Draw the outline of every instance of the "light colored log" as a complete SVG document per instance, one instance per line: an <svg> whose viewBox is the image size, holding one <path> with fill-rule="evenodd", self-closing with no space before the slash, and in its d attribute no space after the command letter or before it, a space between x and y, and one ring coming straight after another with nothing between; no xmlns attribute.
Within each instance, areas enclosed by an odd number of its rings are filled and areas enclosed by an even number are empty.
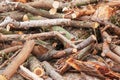
<svg viewBox="0 0 120 80"><path fill-rule="evenodd" d="M17 70L20 65L25 61L31 52L35 44L34 40L29 40L28 42L27 40L21 51L12 61L5 69L1 75L3 75L9 80L14 74Z"/></svg>

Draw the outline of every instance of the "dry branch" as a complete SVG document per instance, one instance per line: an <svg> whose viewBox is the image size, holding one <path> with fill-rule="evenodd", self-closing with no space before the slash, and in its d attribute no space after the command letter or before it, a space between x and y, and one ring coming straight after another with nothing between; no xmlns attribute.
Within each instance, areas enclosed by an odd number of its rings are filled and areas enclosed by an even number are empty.
<svg viewBox="0 0 120 80"><path fill-rule="evenodd" d="M62 50L58 51L53 49L54 50L50 50L46 53L41 55L37 54L35 54L38 58L40 60L49 60L55 58L60 58L64 56L70 55L70 54L78 52L77 51L77 49L73 48L69 48Z"/></svg>
<svg viewBox="0 0 120 80"><path fill-rule="evenodd" d="M92 47L93 44L91 44L81 50L79 52L76 57L78 57L75 59L81 60L86 54L87 56L87 52L89 52L89 51Z"/></svg>
<svg viewBox="0 0 120 80"><path fill-rule="evenodd" d="M109 49L109 45L106 41L103 43L103 47L102 50L103 48L102 56L106 56L110 58L114 61L118 63L120 63L120 57L114 53Z"/></svg>
<svg viewBox="0 0 120 80"><path fill-rule="evenodd" d="M75 36L63 28L64 27L58 26L53 26L52 29L53 31L64 32L66 34L64 36L68 39L72 41L75 40Z"/></svg>
<svg viewBox="0 0 120 80"><path fill-rule="evenodd" d="M0 17L6 18L4 17L9 16L13 19L18 20L22 20L22 19L25 14L24 12L16 11L11 11L13 12L8 12L0 13ZM15 17L15 15L16 15L16 16Z"/></svg>
<svg viewBox="0 0 120 80"><path fill-rule="evenodd" d="M34 46L32 53L37 56L39 55L39 56L48 52L49 49L45 46L45 47L41 45L37 45L39 46Z"/></svg>
<svg viewBox="0 0 120 80"><path fill-rule="evenodd" d="M74 57L76 59L81 60L91 48L92 44L89 45L78 52ZM72 67L65 62L65 63L59 70L58 68L59 73L63 74L64 73ZM63 63L64 63L64 62L63 61ZM62 64L62 63L61 62L61 64Z"/></svg>
<svg viewBox="0 0 120 80"><path fill-rule="evenodd" d="M63 74L64 72L66 76L67 71L74 72L77 72L77 75L81 75L76 78L83 79L88 79L88 75L92 79L100 78L100 80L107 80L111 79L120 80L120 74L115 72L119 72L120 56L120 46L118 45L120 41L120 27L116 25L118 25L120 20L119 19L120 15L119 13L120 1L116 0L112 1L113 0L4 0L0 2L0 46L3 48L0 52L0 69L4 68L0 72L0 80L8 80L12 79L12 76L17 72L23 77L28 80L62 80L67 79L75 75L72 72L72 76L69 73L67 77ZM56 68L56 71L53 66L50 65L54 65ZM98 56L102 55L103 59ZM117 19L111 19L115 17ZM23 47L23 43L25 43L24 45ZM60 73L64 75L60 75ZM82 75L80 74L85 73Z"/></svg>
<svg viewBox="0 0 120 80"><path fill-rule="evenodd" d="M25 10L30 13L35 15L39 15L44 17L53 18L62 18L63 16L63 14L56 13L55 15L50 15L48 11L40 9L37 9L27 4L16 2L7 2L9 3L0 4L0 12L10 11L17 10ZM4 6L3 7L3 5L4 5Z"/></svg>
<svg viewBox="0 0 120 80"><path fill-rule="evenodd" d="M120 46L112 44L110 44L110 49L115 53L120 56Z"/></svg>
<svg viewBox="0 0 120 80"><path fill-rule="evenodd" d="M96 37L93 35L92 35L85 40L79 44L78 43L77 47L78 50L82 49L87 46L93 42L97 41L96 40Z"/></svg>
<svg viewBox="0 0 120 80"><path fill-rule="evenodd" d="M105 30L102 34L105 41L109 43L111 43L112 39L110 35L109 35Z"/></svg>
<svg viewBox="0 0 120 80"><path fill-rule="evenodd" d="M8 25L12 28L19 28L17 29L21 28L26 29L31 27L35 27L48 26L53 26L57 25L62 26L70 26L82 28L89 28L98 27L99 25L99 24L95 22L85 21L74 21L70 19L60 19L62 18L58 19L54 19L40 20L32 20L23 22L19 22L14 20L9 17L5 17L7 18L1 23L0 24L1 27L5 27L9 24L11 25Z"/></svg>
<svg viewBox="0 0 120 80"><path fill-rule="evenodd" d="M4 41L15 40L28 40L32 39L39 38L42 40L43 39L50 38L56 35L56 32L54 31L50 31L52 32L46 32L33 34L20 34L22 35L16 34L5 35L1 34L0 37L0 41Z"/></svg>
<svg viewBox="0 0 120 80"><path fill-rule="evenodd" d="M50 9L52 8L52 2L53 4L54 0L38 0L40 1L36 1L27 3L25 3L33 7L37 8Z"/></svg>
<svg viewBox="0 0 120 80"><path fill-rule="evenodd" d="M27 3L29 5L33 7L38 8L49 9L54 8L61 9L65 7L69 6L69 3L66 2L66 3L61 2L61 1L47 0L38 0L40 1L36 1ZM57 3L57 4L56 5L56 3Z"/></svg>
<svg viewBox="0 0 120 80"><path fill-rule="evenodd" d="M58 32L56 32L56 37L63 43L65 48L72 47L72 48L76 48L76 45L75 45L69 40L64 36Z"/></svg>
<svg viewBox="0 0 120 80"><path fill-rule="evenodd" d="M9 59L5 61L0 65L0 69L7 65L7 63L13 60L14 58L21 50L20 49L14 53Z"/></svg>
<svg viewBox="0 0 120 80"><path fill-rule="evenodd" d="M20 70L21 70L28 76L34 80L44 80L38 76L30 71L26 68L24 66L20 65Z"/></svg>
<svg viewBox="0 0 120 80"><path fill-rule="evenodd" d="M84 62L80 61L70 58L66 61L70 66L71 66L77 70L81 72L83 72L89 75L98 77L102 79L105 79L105 77L96 69L95 64L93 64L89 62ZM90 67L90 65L91 65L91 66Z"/></svg>
<svg viewBox="0 0 120 80"><path fill-rule="evenodd" d="M46 72L46 74L50 75L52 78L52 79L57 80L64 80L62 76L58 73L55 71L55 70L48 62L44 61L43 64L43 66Z"/></svg>
<svg viewBox="0 0 120 80"><path fill-rule="evenodd" d="M108 76L110 79L119 79L120 78L120 74L116 73L112 71L103 64L102 64L99 62L85 62L79 61L71 58L66 61L70 66L71 66L77 70L81 72L83 72L89 75L97 77L103 80L107 79Z"/></svg>
<svg viewBox="0 0 120 80"><path fill-rule="evenodd" d="M33 56L31 56L31 58L30 56L28 60L29 62L29 66L30 70L38 76L40 77L44 75L45 74L44 69L43 69L41 64L39 60Z"/></svg>
<svg viewBox="0 0 120 80"><path fill-rule="evenodd" d="M25 80L20 74L16 73L10 80Z"/></svg>
<svg viewBox="0 0 120 80"><path fill-rule="evenodd" d="M120 6L120 1L118 0L114 0L109 2L108 1L107 5L112 6Z"/></svg>
<svg viewBox="0 0 120 80"><path fill-rule="evenodd" d="M36 43L32 40L29 40L28 42L27 40L21 51L12 61L6 68L1 75L2 76L4 77L2 78L10 79L14 74L17 70L20 65L25 61L31 52L35 44Z"/></svg>
<svg viewBox="0 0 120 80"><path fill-rule="evenodd" d="M0 56L1 56L8 53L12 52L17 51L17 50L22 48L22 46L12 46L14 47L10 47L0 51Z"/></svg>
<svg viewBox="0 0 120 80"><path fill-rule="evenodd" d="M38 16L37 15L33 15L29 13L27 15L25 12L20 12L20 11L11 11L11 12L5 12L0 14L0 18L5 18L5 17L10 16L12 19L19 21L21 20L25 21L25 19L27 20L42 20L42 19L48 19L44 17ZM17 15L15 16L15 15ZM26 18L25 18L26 17Z"/></svg>
<svg viewBox="0 0 120 80"><path fill-rule="evenodd" d="M96 3L100 0L72 0L71 4L75 6L77 6L75 5L79 6L85 5L93 3Z"/></svg>
<svg viewBox="0 0 120 80"><path fill-rule="evenodd" d="M120 34L120 28L117 26L113 24L108 21L104 21L97 19L92 18L91 20L95 21L106 26L111 26L108 28L111 28L114 33L119 36Z"/></svg>

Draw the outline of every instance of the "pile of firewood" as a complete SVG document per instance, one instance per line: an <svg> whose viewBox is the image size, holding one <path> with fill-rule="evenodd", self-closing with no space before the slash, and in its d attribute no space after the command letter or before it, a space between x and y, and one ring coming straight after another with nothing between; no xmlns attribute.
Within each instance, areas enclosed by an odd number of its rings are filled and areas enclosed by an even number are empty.
<svg viewBox="0 0 120 80"><path fill-rule="evenodd" d="M120 10L120 0L4 0L0 2L0 59L0 80L119 80L120 78L120 18L119 14Z"/></svg>

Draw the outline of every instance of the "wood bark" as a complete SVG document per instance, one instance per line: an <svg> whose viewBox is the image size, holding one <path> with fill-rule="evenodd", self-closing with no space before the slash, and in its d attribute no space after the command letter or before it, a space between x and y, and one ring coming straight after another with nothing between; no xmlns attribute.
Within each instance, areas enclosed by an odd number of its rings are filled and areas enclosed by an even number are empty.
<svg viewBox="0 0 120 80"><path fill-rule="evenodd" d="M113 24L108 21L105 21L97 20L93 18L90 19L99 23L107 26L107 25L111 27L108 28L111 28L114 33L119 36L120 34L120 28L117 26Z"/></svg>
<svg viewBox="0 0 120 80"><path fill-rule="evenodd" d="M20 28L27 29L31 27L35 27L48 26L57 26L55 25L64 26L71 26L81 28L89 28L98 27L99 26L98 23L94 22L86 21L75 21L68 19L64 19L58 18L60 19L54 19L40 20L32 20L23 22L19 22L14 20L9 17L5 17L7 18L1 23L0 24L1 27L6 27L9 23L10 25L10 27L13 28L18 28L19 29Z"/></svg>
<svg viewBox="0 0 120 80"><path fill-rule="evenodd" d="M120 1L118 0L114 0L116 1L111 1L106 4L113 7L114 6L120 6Z"/></svg>
<svg viewBox="0 0 120 80"><path fill-rule="evenodd" d="M64 36L58 32L56 32L56 36L63 44L65 48L72 47L72 48L76 48L76 45L74 44Z"/></svg>
<svg viewBox="0 0 120 80"><path fill-rule="evenodd" d="M79 51L79 52L76 57L76 59L81 60L86 54L87 56L87 52L89 52L89 51L92 47L93 44L91 42L91 44Z"/></svg>
<svg viewBox="0 0 120 80"><path fill-rule="evenodd" d="M20 65L20 70L21 70L28 76L34 80L43 80L43 79L39 77L35 74L30 71L26 68L24 66Z"/></svg>
<svg viewBox="0 0 120 80"><path fill-rule="evenodd" d="M85 54L86 56L86 54L91 48L92 44L89 45L78 52L77 53L74 57L76 59L81 60L82 59ZM59 70L58 68L59 73L63 74L72 67L65 62L65 63Z"/></svg>
<svg viewBox="0 0 120 80"><path fill-rule="evenodd" d="M72 0L71 4L72 3L75 7L76 5L79 6L85 5L93 3L96 3L100 0Z"/></svg>
<svg viewBox="0 0 120 80"><path fill-rule="evenodd" d="M64 32L66 34L64 36L68 39L72 41L75 40L75 36L74 35L70 33L66 30L60 26L53 26L52 29L53 31Z"/></svg>
<svg viewBox="0 0 120 80"><path fill-rule="evenodd" d="M31 58L30 56L28 60L29 62L29 66L30 70L38 76L40 77L46 74L45 73L45 72L43 68L42 67L41 63L38 59L33 56L31 56Z"/></svg>
<svg viewBox="0 0 120 80"><path fill-rule="evenodd" d="M110 49L119 56L120 56L120 46L112 44L110 44Z"/></svg>
<svg viewBox="0 0 120 80"><path fill-rule="evenodd" d="M53 7L52 4L54 1L55 0L38 0L40 1L36 1L27 3L25 3L33 7L37 8L50 9Z"/></svg>
<svg viewBox="0 0 120 80"><path fill-rule="evenodd" d="M98 77L102 79L105 79L105 77L100 73L98 71L95 67L95 65L88 62L84 62L72 59L73 58L69 58L66 62L71 66L77 70L85 73L89 75ZM93 66L88 66L91 65Z"/></svg>
<svg viewBox="0 0 120 80"><path fill-rule="evenodd" d="M25 19L25 15L27 18L27 20L43 20L41 19L45 20L43 19L49 19L41 16L40 16L29 14L31 13L26 14L25 12L16 11L12 11L10 12L5 12L0 14L1 17L0 18L4 18L8 16L15 20L20 21L22 20L25 21L24 17ZM16 13L16 17L15 15Z"/></svg>
<svg viewBox="0 0 120 80"><path fill-rule="evenodd" d="M13 19L18 20L22 20L24 15L26 14L24 12L16 11L11 11L13 12L8 12L0 13L0 17L4 18L8 16L9 16ZM15 15L16 15L16 16L15 17Z"/></svg>
<svg viewBox="0 0 120 80"><path fill-rule="evenodd" d="M111 43L112 39L110 35L105 31L102 33L104 39L107 43Z"/></svg>
<svg viewBox="0 0 120 80"><path fill-rule="evenodd" d="M102 51L102 56L106 56L113 60L114 61L118 63L120 63L120 57L114 53L109 49L109 44L106 42L103 43L103 49L102 47L103 53Z"/></svg>
<svg viewBox="0 0 120 80"><path fill-rule="evenodd" d="M64 80L62 76L58 73L55 71L55 70L48 62L44 61L43 64L43 66L47 74L51 76L54 80Z"/></svg>
<svg viewBox="0 0 120 80"><path fill-rule="evenodd" d="M63 16L63 14L56 13L55 15L50 15L48 11L40 9L37 9L27 4L16 2L8 2L10 3L0 4L1 9L0 7L0 12L4 12L8 11L19 10L17 9L21 10L25 10L30 13L35 15L39 15L44 17L53 18L62 18ZM4 6L3 7L3 5L4 5Z"/></svg>
<svg viewBox="0 0 120 80"><path fill-rule="evenodd" d="M42 40L49 38L50 38L56 35L56 32L54 31L52 31L50 32L39 33L33 34L21 34L23 35L15 34L5 35L1 34L0 37L0 41L4 41L15 40L28 40L32 39L39 38Z"/></svg>
<svg viewBox="0 0 120 80"><path fill-rule="evenodd" d="M50 60L54 58L60 58L64 56L70 55L70 54L78 52L77 51L77 49L73 48L69 48L59 51L53 49L48 51L47 53L41 55L37 54L35 55L37 56L39 60L43 61L44 60Z"/></svg>
<svg viewBox="0 0 120 80"><path fill-rule="evenodd" d="M20 74L16 73L10 80L25 80Z"/></svg>
<svg viewBox="0 0 120 80"><path fill-rule="evenodd" d="M35 44L36 43L32 40L28 40L30 41L26 41L26 42L20 53L15 57L12 61L6 68L1 75L5 76L6 79L10 79L17 70L20 65L25 61L31 52ZM24 57L23 58L23 56L24 56Z"/></svg>
<svg viewBox="0 0 120 80"><path fill-rule="evenodd" d="M0 51L0 56L1 56L8 53L17 51L17 50L22 48L22 46L12 46L14 47L10 47Z"/></svg>
<svg viewBox="0 0 120 80"><path fill-rule="evenodd" d="M103 80L107 79L107 77L110 77L110 79L119 79L120 78L120 74L113 72L108 68L104 65L102 65L98 62L85 62L79 61L71 58L66 61L70 66L71 66L77 70L81 72L83 72L89 75L97 77Z"/></svg>
<svg viewBox="0 0 120 80"><path fill-rule="evenodd" d="M78 50L82 49L87 46L93 42L97 41L96 40L96 37L93 35L90 36L85 40L79 44L78 43L77 47Z"/></svg>
<svg viewBox="0 0 120 80"><path fill-rule="evenodd" d="M15 52L8 60L4 61L5 62L0 65L0 69L1 69L6 66L8 62L12 61L14 58L21 50L19 50Z"/></svg>
<svg viewBox="0 0 120 80"><path fill-rule="evenodd" d="M39 46L34 46L32 53L33 54L37 56L40 56L48 52L49 50L45 45L45 47L41 45L37 45Z"/></svg>

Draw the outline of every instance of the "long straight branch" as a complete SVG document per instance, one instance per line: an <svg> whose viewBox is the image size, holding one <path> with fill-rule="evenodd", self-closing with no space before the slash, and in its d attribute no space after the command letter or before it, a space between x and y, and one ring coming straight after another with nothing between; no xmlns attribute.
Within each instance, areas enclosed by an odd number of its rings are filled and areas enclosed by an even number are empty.
<svg viewBox="0 0 120 80"><path fill-rule="evenodd" d="M0 5L1 9L0 7L0 12L3 12L17 10L24 10L32 14L39 15L44 17L53 18L62 18L63 16L63 14L56 13L55 15L50 15L49 11L44 10L40 9L37 9L27 4L25 4L17 2L7 2L9 3L1 4Z"/></svg>
<svg viewBox="0 0 120 80"><path fill-rule="evenodd" d="M43 64L44 69L45 69L47 74L51 76L54 80L64 80L62 76L60 74L55 71L55 70L48 62L44 61Z"/></svg>
<svg viewBox="0 0 120 80"><path fill-rule="evenodd" d="M1 23L0 24L1 27L5 27L9 24L10 27L13 28L18 28L19 29L20 28L27 29L31 27L35 27L48 26L57 26L55 25L64 26L71 26L81 28L89 28L98 27L99 26L98 23L94 22L86 21L76 21L69 19L64 19L58 18L60 19L54 19L40 20L33 20L21 22L19 22L10 18L11 17L6 17L4 21Z"/></svg>
<svg viewBox="0 0 120 80"><path fill-rule="evenodd" d="M17 46L10 47L0 51L0 56L3 56L1 55L6 54L12 52L17 51L17 50L22 48L23 47L19 45Z"/></svg>
<svg viewBox="0 0 120 80"><path fill-rule="evenodd" d="M9 80L14 74L17 70L20 65L25 61L31 52L35 44L34 40L28 40L30 41L26 41L26 42L20 53L15 57L12 61L6 68L1 75L4 77L2 78L5 78Z"/></svg>
<svg viewBox="0 0 120 80"><path fill-rule="evenodd" d="M28 40L37 38L44 39L52 37L56 35L55 32L56 31L52 31L50 32L46 32L33 34L21 34L23 35L15 34L5 35L1 34L0 37L0 41L4 41L15 40Z"/></svg>

